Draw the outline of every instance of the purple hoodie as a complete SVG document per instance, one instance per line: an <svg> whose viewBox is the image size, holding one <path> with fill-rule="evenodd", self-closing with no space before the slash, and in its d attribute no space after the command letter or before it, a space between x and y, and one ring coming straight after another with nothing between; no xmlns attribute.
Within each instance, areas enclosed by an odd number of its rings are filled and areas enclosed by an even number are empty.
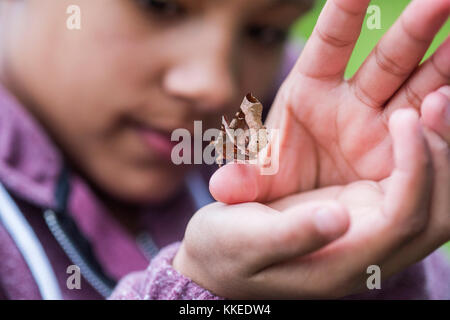
<svg viewBox="0 0 450 320"><path fill-rule="evenodd" d="M62 156L40 125L4 88L0 87L0 182L14 201L11 206L17 205L20 210L6 210L4 205L0 206L0 299L36 299L47 298L78 299L103 299L102 295L87 281L87 275L81 267L81 289L68 289L67 282L69 275L66 268L74 264L67 256L71 254L57 239L65 234L52 231L43 214L46 209L58 209L55 195L62 170ZM171 262L177 251L188 221L197 208L211 201L205 181L200 175L191 175L183 190L170 205L157 209L144 210L141 216L141 227L151 238L156 247L162 249L152 258L148 251L111 216L87 184L78 176L71 176L69 181L71 191L68 200L68 210L79 231L90 243L93 255L104 272L112 280L119 281L109 298L114 299L221 299L171 268ZM436 252L425 259L384 282L381 289L355 296L351 298L450 299L450 268L442 256Z"/></svg>
<svg viewBox="0 0 450 320"><path fill-rule="evenodd" d="M98 200L87 184L79 176L72 176L68 210L84 237L88 239L92 246L93 253L106 273L115 281L125 278L113 296L119 297L128 285L131 273L147 269L149 272L147 277L153 277L151 289L145 292L153 298L164 299L215 299L213 295L176 272L170 266L170 262L183 236L186 225L196 208L196 202L203 201L205 205L211 199L194 199L188 191L189 183L172 204L158 210L151 210L140 216L142 229L148 232L159 249L168 246L151 261L151 268L146 253L132 236L112 217ZM0 182L7 189L36 236L34 241L40 243L47 257L64 299L99 299L103 297L86 282L82 280L80 290L67 288L66 281L70 274L66 273L68 267L73 264L54 237L45 221L43 213L45 209L57 209L55 194L59 176L62 169L62 156L40 126L14 98L0 86ZM33 273L24 256L23 248L14 241L14 225L7 227L6 218L0 215L0 298L17 299L39 299L43 296ZM204 180L192 176L196 183L206 188ZM144 285L143 283L133 283L133 287ZM130 295L134 291L131 287L126 294Z"/></svg>

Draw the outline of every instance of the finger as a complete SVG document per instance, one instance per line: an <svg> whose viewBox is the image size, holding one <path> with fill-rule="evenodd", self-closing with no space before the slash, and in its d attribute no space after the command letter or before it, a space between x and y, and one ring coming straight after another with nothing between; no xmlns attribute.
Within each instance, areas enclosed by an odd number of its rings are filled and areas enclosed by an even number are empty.
<svg viewBox="0 0 450 320"><path fill-rule="evenodd" d="M211 194L217 201L229 204L234 204L244 202L251 202L256 201L262 189L266 189L269 184L272 176L264 176L260 175L258 167L253 165L239 164L231 163L217 170L212 176L209 183L209 189Z"/></svg>
<svg viewBox="0 0 450 320"><path fill-rule="evenodd" d="M290 151L285 151L284 156L280 151L280 169L275 175L267 175L261 174L261 169L258 165L230 163L218 169L211 177L209 183L209 189L211 194L216 201L222 202L228 204L234 204L246 202L260 202L265 203L284 196L302 188L300 179L293 178L291 170L281 170L281 163L287 166L281 158L287 156ZM304 173L306 181L309 173ZM298 169L291 166L290 168Z"/></svg>
<svg viewBox="0 0 450 320"><path fill-rule="evenodd" d="M395 168L389 180L383 205L383 212L390 223L397 228L394 235L403 238L407 238L420 232L426 224L429 203L432 178L432 166L428 148L425 139L422 127L419 121L418 114L412 109L397 110L392 116L389 124L393 142Z"/></svg>
<svg viewBox="0 0 450 320"><path fill-rule="evenodd" d="M315 155L313 151L307 155L303 156L303 160L307 159L306 164L300 165L291 159L296 159L306 150L312 150L314 147L310 139L292 139L291 136L304 136L308 133L300 126L294 125L292 119L292 114L283 112L287 109L284 110L278 114L283 114L279 125L282 129L272 137L269 145L270 155L267 157L280 169L273 172L267 172L262 164L244 164L230 163L218 169L211 178L209 184L209 188L212 195L217 201L229 204L233 204L245 202L259 202L266 203L297 191L311 188L311 181L315 181L317 172L315 168ZM298 171L302 171L301 179L295 178L293 174ZM268 123L267 126L271 132L278 132L272 128L277 126Z"/></svg>
<svg viewBox="0 0 450 320"><path fill-rule="evenodd" d="M426 129L425 133L431 151L434 174L434 181L432 198L432 202L429 209L431 213L431 221L429 225L431 230L434 234L433 240L434 239L438 241L431 242L432 245L439 246L450 240L450 147L449 143L433 131ZM438 236L439 230L444 230L443 238Z"/></svg>
<svg viewBox="0 0 450 320"><path fill-rule="evenodd" d="M408 265L421 260L441 246L450 240L450 154L448 142L444 141L439 135L432 131L426 132L426 136L432 155L434 171L435 175L433 189L432 202L430 208L430 218L425 231L413 239L400 249L395 251L389 259L383 265L383 272L387 275L392 274L407 267Z"/></svg>
<svg viewBox="0 0 450 320"><path fill-rule="evenodd" d="M445 86L439 90L428 95L423 102L421 109L423 122L425 126L439 135L444 139L446 143L450 145L450 86Z"/></svg>
<svg viewBox="0 0 450 320"><path fill-rule="evenodd" d="M428 205L429 174L427 150L422 130L419 123L418 116L414 110L398 110L391 118L390 129L393 140L395 163L395 169L390 179L383 204L384 220L377 215L367 215L365 222L360 225L355 224L348 238L342 237L323 249L301 259L287 261L281 264L274 265L256 276L256 280L272 279L272 284L276 293L280 294L288 292L291 296L328 298L339 297L353 291L364 283L367 278L365 271L368 266L373 264L380 265L407 242L425 225L423 207ZM337 269L343 275L327 281L323 281L323 274L335 273ZM359 241L353 240L357 236Z"/></svg>
<svg viewBox="0 0 450 320"><path fill-rule="evenodd" d="M439 88L438 92L439 92L444 95L450 100L450 85L445 85L447 86L444 86L440 88Z"/></svg>
<svg viewBox="0 0 450 320"><path fill-rule="evenodd" d="M366 12L370 0L329 0L322 11L315 28L304 49L299 60L294 68L294 70L310 77L319 78L342 78L349 59L356 42L359 36Z"/></svg>
<svg viewBox="0 0 450 320"><path fill-rule="evenodd" d="M374 108L380 108L399 88L417 66L425 54L435 35L449 16L450 0L414 0L405 10L401 16L380 41L351 81L357 97L366 104Z"/></svg>
<svg viewBox="0 0 450 320"><path fill-rule="evenodd" d="M419 111L423 100L426 96L432 92L437 90L441 87L450 83L450 36L446 40L430 58L421 65L400 89L390 101L386 107L385 112L387 120L396 109L412 107Z"/></svg>
<svg viewBox="0 0 450 320"><path fill-rule="evenodd" d="M247 255L255 254L255 273L273 264L297 257L303 256L319 249L336 239L342 236L349 228L349 218L347 210L338 203L331 201L327 203L311 202L299 205L276 215L268 215L254 223L250 230L254 230L249 232L247 226L248 241L255 242L255 239L261 239L255 243L259 247L247 251Z"/></svg>

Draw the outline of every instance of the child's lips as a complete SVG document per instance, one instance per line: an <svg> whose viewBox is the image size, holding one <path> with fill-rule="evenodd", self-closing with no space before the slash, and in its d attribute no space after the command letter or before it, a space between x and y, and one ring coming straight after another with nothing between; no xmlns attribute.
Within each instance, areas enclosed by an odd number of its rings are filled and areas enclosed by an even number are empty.
<svg viewBox="0 0 450 320"><path fill-rule="evenodd" d="M165 133L155 130L148 128L140 128L139 131L140 134L143 138L145 142L150 147L152 151L154 151L166 159L171 160L171 155L173 147L179 142L172 142L169 134Z"/></svg>

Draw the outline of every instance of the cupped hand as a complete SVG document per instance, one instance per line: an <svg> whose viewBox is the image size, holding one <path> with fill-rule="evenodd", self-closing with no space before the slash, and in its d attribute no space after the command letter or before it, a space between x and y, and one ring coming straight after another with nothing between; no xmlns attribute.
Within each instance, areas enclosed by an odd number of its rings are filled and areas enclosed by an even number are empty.
<svg viewBox="0 0 450 320"><path fill-rule="evenodd" d="M249 201L267 202L293 193L326 186L344 184L360 180L380 181L388 176L393 168L392 140L389 134L388 123L393 111L404 108L414 108L418 111L425 96L450 82L450 37L446 40L432 56L419 66L421 60L439 29L448 18L450 10L450 0L414 0L380 41L361 67L351 79L344 79L344 71L359 36L369 0L329 0L324 7L313 33L294 68L281 87L266 122L266 127L280 130L279 153L280 162L278 174L272 175L261 175L258 166L234 164L224 166L215 173L210 182L210 191L216 200L226 203L237 203Z"/></svg>
<svg viewBox="0 0 450 320"><path fill-rule="evenodd" d="M450 239L450 124L442 115L450 109L449 88L443 88L441 92L435 92L426 98L422 107L423 117L421 121L414 110L399 110L390 118L389 128L393 143L394 169L388 177L378 182L362 180L343 186L328 187L284 198L266 205L255 203L228 205L217 203L201 209L189 223L183 243L173 263L175 268L202 286L221 296L228 298L336 298L355 293L364 288L368 276L367 267L374 264L380 266L383 277L387 277L424 257Z"/></svg>

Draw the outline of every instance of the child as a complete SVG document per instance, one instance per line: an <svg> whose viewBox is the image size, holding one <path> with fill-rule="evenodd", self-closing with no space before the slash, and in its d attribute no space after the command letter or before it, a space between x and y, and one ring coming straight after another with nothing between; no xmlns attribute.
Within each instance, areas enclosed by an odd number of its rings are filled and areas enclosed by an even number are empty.
<svg viewBox="0 0 450 320"><path fill-rule="evenodd" d="M250 1L229 0L218 3L207 1L115 0L75 1L81 10L81 30L66 29L66 9L73 1L19 0L0 2L0 77L3 87L0 94L0 180L1 184L0 265L0 297L11 299L58 298L71 299L130 298L143 299L208 299L246 297L343 297L357 292L357 280L341 291L334 286L326 287L320 282L284 289L280 285L293 275L288 268L261 283L244 277L247 271L254 275L273 261L283 262L322 249L330 251L330 260L349 264L339 273L317 268L317 278L343 281L369 266L363 261L339 258L333 251L334 240L344 239L350 222L346 210L328 200L299 210L304 213L298 225L289 223L298 215L282 215L286 220L265 216L273 210L283 211L305 202L301 199L285 197L293 193L359 180L352 176L341 181L327 174L322 184L294 186L299 179L285 174L290 171L309 181L314 170L287 170L284 161L289 150L281 149L281 170L286 188L258 200L266 202L281 198L280 202L266 205L251 203L229 206L218 204L202 207L210 201L204 182L208 177L207 169L174 165L169 157L173 145L169 136L176 128L186 128L192 132L194 120L202 120L204 128L216 127L221 115L233 116L244 94L250 90L258 97L269 97L280 66L286 33L291 23L309 8L311 1ZM420 250L399 249L397 238L381 237L363 251L370 262L386 261L387 275L403 271L377 293L380 297L449 298L442 283L449 283L448 268L437 254L407 269L409 265L429 254L448 239L448 230L433 222ZM417 28L433 35L448 15L448 2L436 1L424 15L417 8L405 18L417 15L415 22L430 28ZM332 48L339 47L349 56L352 47L318 32L305 49L319 54L305 65L312 71L333 52L315 42L322 37ZM421 95L433 94L429 109L440 108L448 92L433 92L447 83L436 73L417 73L417 80L429 83ZM327 4L321 25L325 27L330 15L340 19L345 13L340 6L355 9L362 16L369 1L336 1ZM211 183L211 189L218 200L231 203L256 200L247 193L225 194L217 188L218 184L232 186L233 180L225 181L221 170ZM361 177L370 180L384 179L390 174L389 149L374 155L385 167L375 176ZM404 128L417 146L413 151L424 151L413 115L407 115L409 127ZM333 92L332 87L309 86L312 101ZM314 233L311 212L323 208L321 229L325 234ZM424 207L430 200L435 208L449 208L433 195L429 197L417 197L417 206ZM343 64L338 61L321 71L336 75ZM428 127L441 136L449 130L440 124ZM396 225L399 234L408 229L407 221L399 219ZM183 245L179 243L193 213L202 208L190 222ZM357 29L358 22L346 20L345 30ZM387 82L386 91L395 91L401 83ZM435 57L448 56L448 45L442 47ZM275 106L279 111L285 95L279 94ZM263 240L279 239L287 240L276 246ZM295 89L284 84L284 92L289 97ZM417 237L408 237L407 245L414 246ZM435 211L428 214L442 218L442 209ZM75 279L79 268L83 277L81 283ZM248 182L238 182L236 192ZM366 115L355 114L356 123ZM365 140L355 140L355 144L364 146ZM311 246L297 248L299 241ZM348 127L359 129L358 124L348 123ZM442 63L443 68L449 64L447 57ZM412 178L420 176L420 172L412 172ZM298 226L297 231L282 226ZM275 125L276 116L268 119ZM292 135L305 133L293 130Z"/></svg>

